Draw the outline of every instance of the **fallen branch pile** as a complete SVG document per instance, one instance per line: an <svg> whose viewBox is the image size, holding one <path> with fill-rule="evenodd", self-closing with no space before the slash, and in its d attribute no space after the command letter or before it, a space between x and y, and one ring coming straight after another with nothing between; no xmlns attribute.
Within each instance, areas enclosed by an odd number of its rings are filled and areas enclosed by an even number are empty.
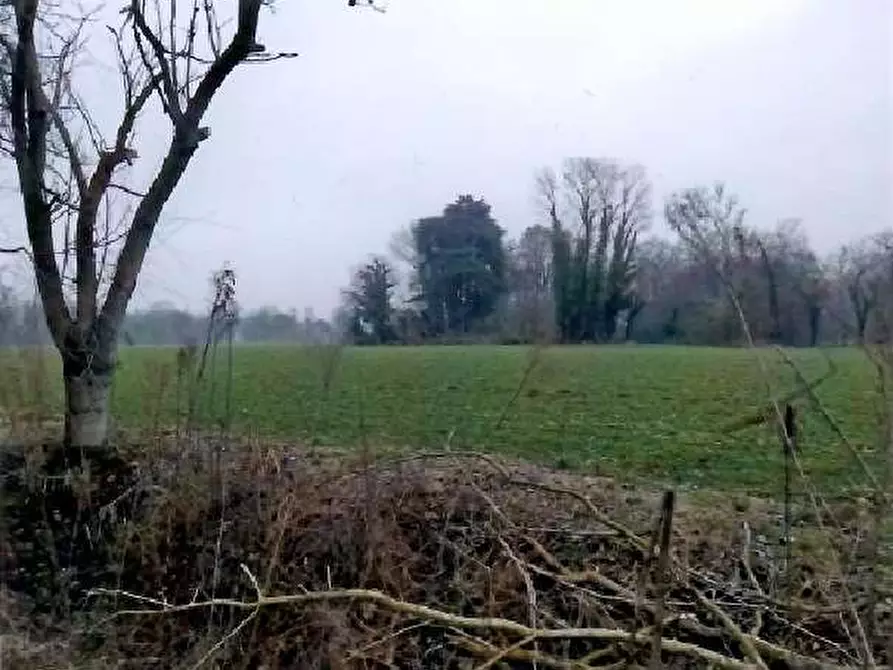
<svg viewBox="0 0 893 670"><path fill-rule="evenodd" d="M101 631L103 655L135 657L169 668L174 657L186 667L516 667L595 668L613 667L826 668L863 666L865 655L858 642L859 606L841 601L841 583L807 555L796 555L781 589L763 522L723 510L712 514L666 492L663 496L622 487L609 480L564 476L520 465L509 466L482 455L416 457L352 470L269 457L222 466L220 503L206 494L213 482L199 471L156 479L139 521L129 523L120 543L123 567L117 584L91 589L92 639ZM875 640L871 651L875 662L884 664L884 640Z"/></svg>

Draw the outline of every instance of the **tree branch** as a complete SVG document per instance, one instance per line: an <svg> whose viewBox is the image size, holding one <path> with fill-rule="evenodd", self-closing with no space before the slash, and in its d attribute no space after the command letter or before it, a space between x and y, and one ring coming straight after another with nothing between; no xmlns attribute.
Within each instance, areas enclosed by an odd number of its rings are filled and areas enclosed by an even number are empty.
<svg viewBox="0 0 893 670"><path fill-rule="evenodd" d="M299 594L275 596L258 595L255 601L243 601L232 599L217 599L177 605L127 592L97 588L90 594L125 597L150 605L156 609L134 609L117 611L114 616L162 615L218 607L257 611L262 607L346 601L371 603L392 611L458 629L490 630L533 640L571 640L594 639L610 642L629 642L645 645L652 639L648 630L632 632L620 629L598 628L534 628L505 618L462 616L394 598L380 591L361 589L351 589L309 592ZM753 665L689 643L670 638L662 638L661 643L663 650L669 653L689 656L716 667L732 670L750 670Z"/></svg>
<svg viewBox="0 0 893 670"><path fill-rule="evenodd" d="M87 184L82 162L76 145L66 124L60 113L60 108L65 79L65 65L77 41L84 23L82 19L72 36L66 40L58 56L58 67L55 76L55 88L52 101L47 100L42 88L38 87L41 97L41 103L52 115L53 124L57 129L67 156L69 165L78 190L79 197L83 198L86 190Z"/></svg>
<svg viewBox="0 0 893 670"><path fill-rule="evenodd" d="M256 47L255 39L262 0L239 0L237 29L230 42L203 76L180 119L179 106L168 113L174 114L174 134L161 167L134 214L133 221L118 259L107 297L99 317L101 342L108 347L113 343L132 294L162 208L184 173L200 142L208 137L208 131L199 125L214 95L229 75ZM162 65L161 82L169 94L178 95L172 88L162 45L159 56ZM133 0L134 18L145 26L145 20L137 6L137 0Z"/></svg>
<svg viewBox="0 0 893 670"><path fill-rule="evenodd" d="M125 109L123 117L116 133L115 144L111 150L102 152L97 166L83 195L76 223L77 297L77 321L80 327L85 330L91 328L96 315L96 306L98 286L94 240L96 219L100 202L110 186L113 172L121 163L131 161L135 154L127 145L138 115L150 98L158 78L157 74L145 84Z"/></svg>
<svg viewBox="0 0 893 670"><path fill-rule="evenodd" d="M35 278L44 308L47 324L55 343L60 347L64 342L71 320L64 298L61 274L55 257L52 231L51 208L45 199L44 173L45 169L49 110L45 109L46 97L41 88L42 83L34 39L34 28L38 6L37 0L22 0L15 4L17 39L12 65L10 95L10 114L16 163L24 206L28 236L32 247Z"/></svg>
<svg viewBox="0 0 893 670"><path fill-rule="evenodd" d="M160 39L147 24L142 8L142 0L131 0L130 13L134 22L134 31L137 44L141 45L140 35L148 41L160 69L160 80L155 81L159 88L159 93L163 92L161 97L167 113L176 128L182 121L183 114L178 95L175 77L168 62L165 48ZM150 73L155 73L150 64L144 50L140 49L145 64Z"/></svg>

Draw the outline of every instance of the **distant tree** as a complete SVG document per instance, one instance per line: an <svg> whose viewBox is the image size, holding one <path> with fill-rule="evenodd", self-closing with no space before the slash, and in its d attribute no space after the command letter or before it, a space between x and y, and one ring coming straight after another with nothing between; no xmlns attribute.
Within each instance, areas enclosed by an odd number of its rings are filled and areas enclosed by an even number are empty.
<svg viewBox="0 0 893 670"><path fill-rule="evenodd" d="M612 160L588 158L569 158L564 161L560 177L550 168L541 171L537 178L538 193L552 228L553 266L553 283L557 326L563 341L610 340L615 336L619 315L632 307L632 290L635 272L635 253L638 236L648 225L651 215L651 187L643 168L635 165L623 166Z"/></svg>
<svg viewBox="0 0 893 670"><path fill-rule="evenodd" d="M39 300L36 296L30 300L26 300L11 286L0 280L0 346L44 346L52 344Z"/></svg>
<svg viewBox="0 0 893 670"><path fill-rule="evenodd" d="M822 319L828 294L828 285L825 270L812 249L799 221L795 219L788 219L778 223L774 229L757 233L759 255L767 290L767 297L771 327L768 340L788 346L815 346L819 341Z"/></svg>
<svg viewBox="0 0 893 670"><path fill-rule="evenodd" d="M685 285L687 267L679 247L667 239L652 237L638 242L635 259L635 277L630 296L630 308L626 316L625 340L635 339L650 342L661 341L675 337L673 320L678 320L679 309L683 292L679 290Z"/></svg>
<svg viewBox="0 0 893 670"><path fill-rule="evenodd" d="M350 308L344 299L333 309L330 319L331 324L336 336L336 342L340 344L344 344L352 342L353 320Z"/></svg>
<svg viewBox="0 0 893 670"><path fill-rule="evenodd" d="M436 336L465 333L494 313L506 288L505 252L502 239L504 232L491 216L491 207L482 199L476 199L469 195L464 195L445 207L442 215L420 219L412 227L415 250L415 284L417 293L413 298L421 307L421 315L429 335Z"/></svg>
<svg viewBox="0 0 893 670"><path fill-rule="evenodd" d="M687 309L687 315L681 321L696 343L730 344L740 341L740 318L733 305L735 301L742 310L754 341L793 346L814 346L820 343L823 320L835 283L812 249L800 222L795 219L784 219L770 229L757 229L745 224L745 211L720 182L713 187L685 189L670 196L665 205L666 220L688 254L692 277L698 277L699 289L689 282L687 292L698 298L698 306Z"/></svg>
<svg viewBox="0 0 893 670"><path fill-rule="evenodd" d="M299 341L298 321L294 312L284 312L272 306L265 306L255 310L248 311L240 315L237 327L237 332L240 339L246 342L279 342L283 343Z"/></svg>
<svg viewBox="0 0 893 670"><path fill-rule="evenodd" d="M354 274L351 285L346 294L350 334L355 342L362 343L381 344L393 342L396 338L392 297L393 290L396 285L396 275L394 269L386 259L376 256L357 270Z"/></svg>
<svg viewBox="0 0 893 670"><path fill-rule="evenodd" d="M0 345L6 346L19 344L21 327L20 320L20 311L18 302L12 288L3 283L0 283Z"/></svg>
<svg viewBox="0 0 893 670"><path fill-rule="evenodd" d="M148 309L133 311L126 316L121 333L126 336L130 344L139 345L182 345L199 342L204 339L206 328L206 318L191 314L184 310L178 309L170 303L155 303Z"/></svg>
<svg viewBox="0 0 893 670"><path fill-rule="evenodd" d="M800 297L807 314L808 332L807 345L811 347L818 346L822 335L823 317L827 309L827 304L830 293L830 283L824 267L819 261L815 253L810 250L794 251L795 290Z"/></svg>
<svg viewBox="0 0 893 670"><path fill-rule="evenodd" d="M413 311L412 298L418 294L417 277L415 271L417 263L417 257L412 223L399 227L392 235L388 242L388 252L387 256L396 276L396 285L394 289L394 302L398 309Z"/></svg>
<svg viewBox="0 0 893 670"><path fill-rule="evenodd" d="M700 187L686 189L672 194L666 201L664 209L666 223L677 235L694 260L702 263L705 271L702 278L709 307L710 335L707 340L717 343L730 343L740 341L741 323L732 302L743 303L750 262L746 255L748 232L744 225L745 210L739 206L737 198L728 192L723 183L717 183L711 188Z"/></svg>
<svg viewBox="0 0 893 670"><path fill-rule="evenodd" d="M855 242L842 246L837 256L836 271L837 280L842 291L848 299L854 323L856 340L860 343L865 343L873 318L878 326L884 326L881 318L886 310L893 288L893 232L885 232L861 238Z"/></svg>
<svg viewBox="0 0 893 670"><path fill-rule="evenodd" d="M312 312L312 310L305 310L305 314L303 320L297 323L297 340L302 343L316 345L337 343L341 334L335 322L317 317Z"/></svg>
<svg viewBox="0 0 893 670"><path fill-rule="evenodd" d="M518 339L525 342L550 340L554 333L554 311L552 288L552 232L546 227L539 224L526 228L518 241L509 245L507 249L508 263L508 293L507 306L510 328Z"/></svg>

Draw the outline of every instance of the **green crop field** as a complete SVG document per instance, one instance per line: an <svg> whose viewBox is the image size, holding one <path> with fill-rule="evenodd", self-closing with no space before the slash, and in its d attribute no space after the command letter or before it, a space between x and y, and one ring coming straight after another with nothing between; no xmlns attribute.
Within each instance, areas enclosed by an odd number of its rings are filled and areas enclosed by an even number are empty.
<svg viewBox="0 0 893 670"><path fill-rule="evenodd" d="M774 494L779 492L783 459L775 427L762 425L729 432L728 426L755 413L767 400L766 382L753 352L731 349L632 346L543 348L472 346L357 348L243 346L234 348L231 394L234 430L304 444L350 447L366 444L374 448L442 448L448 440L453 449L471 448L522 457L546 465L717 489L732 489ZM836 362L838 371L819 388L818 395L855 444L870 455L878 438L880 421L872 367L856 349L791 352L807 379L818 377L827 370L826 355ZM172 348L124 348L114 398L116 418L122 426L137 427L174 424L176 396L176 350ZM862 481L853 458L805 399L799 399L802 462L817 482L830 493ZM206 423L223 414L228 380L226 350L220 347L214 367L214 389L204 388L200 403ZM763 351L776 390L782 395L796 388L794 374L772 350Z"/></svg>

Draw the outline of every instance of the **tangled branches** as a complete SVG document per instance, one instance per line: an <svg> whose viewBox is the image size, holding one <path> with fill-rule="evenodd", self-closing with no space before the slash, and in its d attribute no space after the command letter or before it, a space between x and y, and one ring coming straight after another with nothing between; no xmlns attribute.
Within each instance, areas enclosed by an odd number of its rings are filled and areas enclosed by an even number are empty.
<svg viewBox="0 0 893 670"><path fill-rule="evenodd" d="M94 589L91 595L110 606L107 614L134 639L153 639L160 649L179 650L198 668L211 660L274 667L315 667L324 662L361 667L541 667L843 667L859 665L858 647L850 641L846 607L838 603L841 585L822 580L805 556L798 557L799 595L773 593L768 580L772 558L752 546L754 520L730 524L727 513L718 517L708 538L705 513L672 496L628 491L608 480L572 479L519 466L510 467L485 456L465 456L449 465L428 455L352 472L268 456L248 467L235 456L229 473L238 476L226 511L226 545L213 551L215 567L223 575L214 597L205 590L215 510L200 511L169 496L155 508L173 531L162 539L141 533L143 588ZM146 546L156 542L157 558L146 561ZM121 583L135 585L134 576L125 576ZM648 521L660 509L658 523ZM469 468L470 459L485 466Z"/></svg>

